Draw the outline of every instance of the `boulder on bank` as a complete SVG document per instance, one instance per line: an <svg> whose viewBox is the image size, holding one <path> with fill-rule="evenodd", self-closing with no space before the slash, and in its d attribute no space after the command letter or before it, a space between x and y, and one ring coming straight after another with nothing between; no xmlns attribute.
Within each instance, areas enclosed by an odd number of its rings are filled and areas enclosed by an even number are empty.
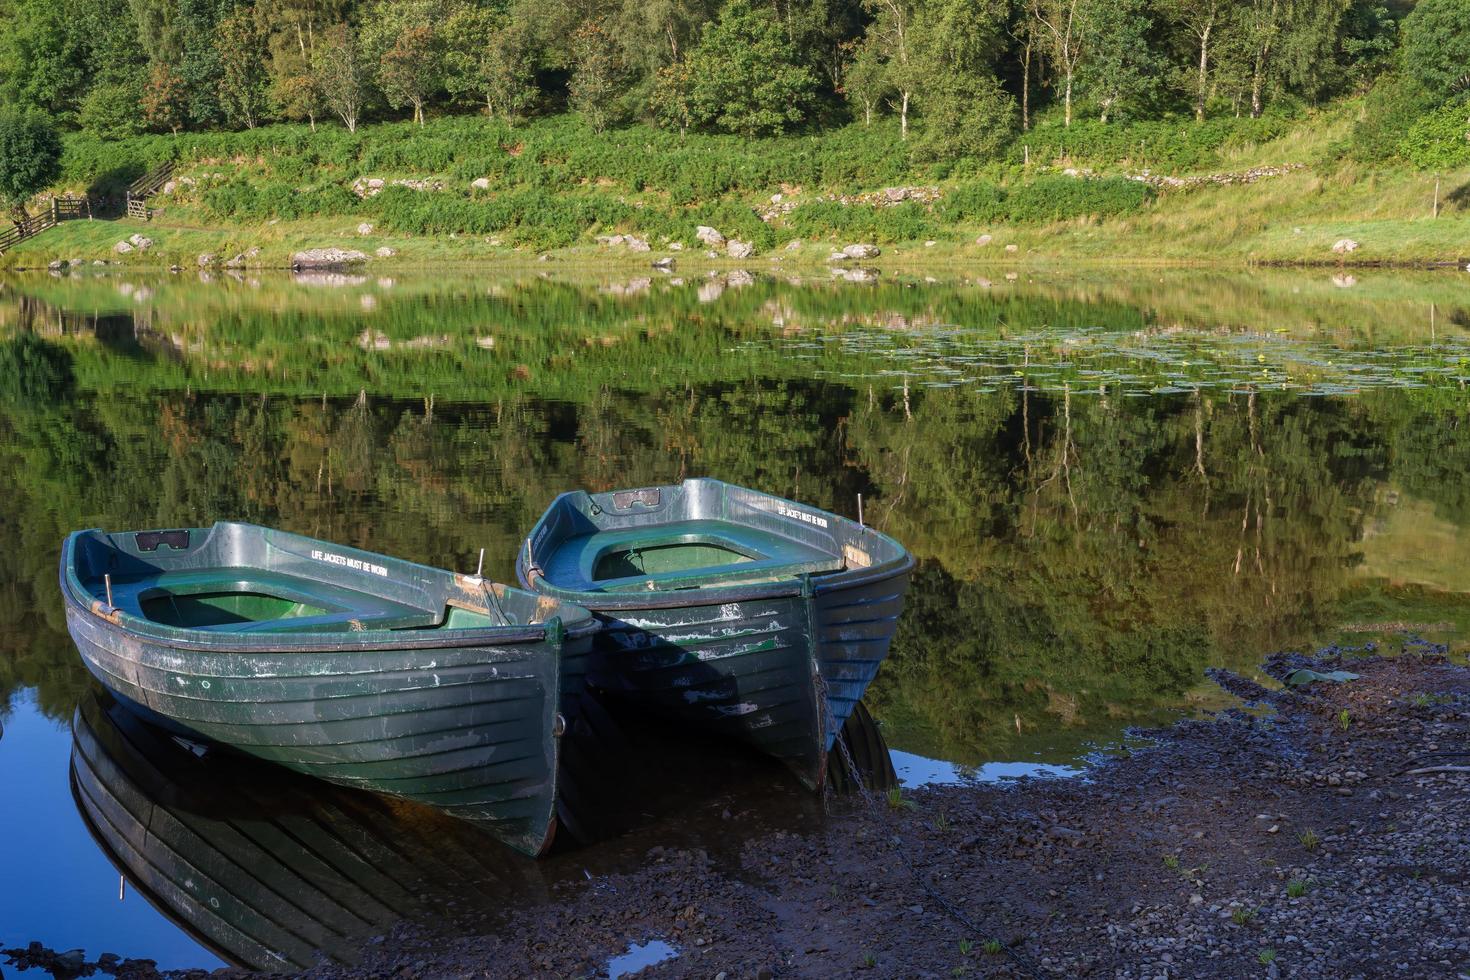
<svg viewBox="0 0 1470 980"><path fill-rule="evenodd" d="M842 249L843 254L849 258L860 259L869 259L878 257L882 251L876 246L871 244L860 243L848 245Z"/></svg>
<svg viewBox="0 0 1470 980"><path fill-rule="evenodd" d="M979 246L988 246L993 240L993 236L987 233L988 234L983 234L977 237L975 244Z"/></svg>
<svg viewBox="0 0 1470 980"><path fill-rule="evenodd" d="M197 264L202 270L216 264L217 258L213 253L203 253L198 256Z"/></svg>
<svg viewBox="0 0 1470 980"><path fill-rule="evenodd" d="M471 184L472 189L479 190L488 190L492 184L488 177L481 177L475 179Z"/></svg>
<svg viewBox="0 0 1470 980"><path fill-rule="evenodd" d="M1332 251L1336 254L1342 255L1351 253L1359 248L1359 243L1351 239L1343 238L1335 242L1332 247Z"/></svg>
<svg viewBox="0 0 1470 980"><path fill-rule="evenodd" d="M375 255L379 258L389 258L395 256L397 253L395 249L387 246L382 246L375 251Z"/></svg>
<svg viewBox="0 0 1470 980"><path fill-rule="evenodd" d="M240 253L223 263L226 269L236 269L244 267L259 254L260 250L258 247L252 247L244 252Z"/></svg>
<svg viewBox="0 0 1470 980"><path fill-rule="evenodd" d="M370 235L374 232L375 228L374 224L369 222L363 222L358 225L356 230L359 235L365 236Z"/></svg>
<svg viewBox="0 0 1470 980"><path fill-rule="evenodd" d="M726 251L729 257L738 259L749 258L754 252L754 247L752 243L735 240L727 242Z"/></svg>
<svg viewBox="0 0 1470 980"><path fill-rule="evenodd" d="M309 249L293 254L291 262L293 269L330 269L365 262L369 256L360 251L332 247Z"/></svg>
<svg viewBox="0 0 1470 980"><path fill-rule="evenodd" d="M133 245L127 241L121 241L113 246L113 250L116 254L123 255L133 252L135 250Z"/></svg>
<svg viewBox="0 0 1470 980"><path fill-rule="evenodd" d="M712 247L717 247L725 244L726 240L725 236L713 227L700 225L696 229L695 236L702 243Z"/></svg>

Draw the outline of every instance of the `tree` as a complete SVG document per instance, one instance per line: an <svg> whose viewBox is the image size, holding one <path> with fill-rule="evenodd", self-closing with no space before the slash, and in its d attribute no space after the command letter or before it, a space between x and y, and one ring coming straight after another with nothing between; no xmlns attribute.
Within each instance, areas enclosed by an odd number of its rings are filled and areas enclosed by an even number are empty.
<svg viewBox="0 0 1470 980"><path fill-rule="evenodd" d="M215 41L221 69L220 102L228 119L253 130L262 120L269 107L269 75L267 69L266 47L267 33L249 9L241 8L220 22Z"/></svg>
<svg viewBox="0 0 1470 980"><path fill-rule="evenodd" d="M878 45L870 37L859 41L850 43L847 48L853 53L843 72L843 94L849 102L860 107L865 125L871 125L874 111L892 92L892 86Z"/></svg>
<svg viewBox="0 0 1470 980"><path fill-rule="evenodd" d="M865 0L865 8L872 18L863 43L870 48L870 57L884 66L885 87L891 91L896 101L895 107L899 114L901 139L908 139L910 109L918 79L913 63L914 55L911 33L916 12L913 0Z"/></svg>
<svg viewBox="0 0 1470 980"><path fill-rule="evenodd" d="M118 83L98 83L89 91L78 112L77 121L83 130L105 139L122 139L138 135L143 129L140 108L143 86L137 81Z"/></svg>
<svg viewBox="0 0 1470 980"><path fill-rule="evenodd" d="M535 106L540 93L535 84L528 32L518 22L504 26L492 33L482 55L479 67L479 76L485 97L488 115L502 117L513 122Z"/></svg>
<svg viewBox="0 0 1470 980"><path fill-rule="evenodd" d="M272 63L272 78L270 97L280 114L287 119L308 121L313 133L316 129L316 121L323 109L323 98L309 59L291 48L286 48L275 56Z"/></svg>
<svg viewBox="0 0 1470 980"><path fill-rule="evenodd" d="M20 111L11 109L0 115L0 200L21 222L27 217L26 204L30 198L59 179L62 144L55 125L49 117L37 110Z"/></svg>
<svg viewBox="0 0 1470 980"><path fill-rule="evenodd" d="M913 23L913 76L918 83L916 104L922 115L923 126L916 148L919 155L935 159L992 156L1002 148L1014 130L1014 100L1002 88L995 69L1006 51L1008 4L999 0L929 0Z"/></svg>
<svg viewBox="0 0 1470 980"><path fill-rule="evenodd" d="M368 64L362 53L357 36L346 23L328 28L315 46L312 61L312 74L315 85L328 109L341 119L349 132L355 132L369 93L370 73Z"/></svg>
<svg viewBox="0 0 1470 980"><path fill-rule="evenodd" d="M1164 0L1163 9L1166 15L1187 32L1198 49L1197 72L1194 88L1194 110L1197 123L1204 120L1209 84L1210 59L1212 51L1212 41L1229 8L1225 0Z"/></svg>
<svg viewBox="0 0 1470 980"><path fill-rule="evenodd" d="M89 74L84 39L61 5L50 0L16 0L7 17L0 17L0 103L39 108L54 116L66 117L76 109L86 89Z"/></svg>
<svg viewBox="0 0 1470 980"><path fill-rule="evenodd" d="M650 99L650 107L656 119L663 124L678 129L682 137L694 122L692 99L692 78L687 62L679 61L659 69L654 89Z"/></svg>
<svg viewBox="0 0 1470 980"><path fill-rule="evenodd" d="M412 26L403 30L392 45L379 58L379 85L393 106L411 105L414 111L414 121L421 126L424 120L423 108L428 99L443 85L443 66L441 46L434 30L427 26Z"/></svg>
<svg viewBox="0 0 1470 980"><path fill-rule="evenodd" d="M1100 121L1105 124L1112 118L1152 99L1158 91L1158 80L1165 70L1162 61L1152 49L1150 41L1157 33L1146 0L1089 0L1084 9L1084 35L1091 39L1090 53L1084 66L1086 87L1100 105Z"/></svg>
<svg viewBox="0 0 1470 980"><path fill-rule="evenodd" d="M1046 45L1052 63L1061 76L1064 111L1064 126L1071 127L1075 76L1084 56L1087 21L1085 8L1087 0L1029 0L1029 10Z"/></svg>
<svg viewBox="0 0 1470 980"><path fill-rule="evenodd" d="M730 0L717 21L707 25L688 62L693 85L690 98L693 117L702 123L749 136L784 132L805 118L805 107L813 95L814 79L810 72L796 61L795 51L782 33L780 25L745 0Z"/></svg>
<svg viewBox="0 0 1470 980"><path fill-rule="evenodd" d="M159 129L166 129L177 135L187 120L187 94L182 78L165 63L159 62L153 65L143 91L141 106L145 123Z"/></svg>
<svg viewBox="0 0 1470 980"><path fill-rule="evenodd" d="M619 116L617 101L624 91L627 73L617 45L601 21L591 20L582 25L572 37L573 73L569 82L568 91L570 107L584 116L595 132L601 132Z"/></svg>
<svg viewBox="0 0 1470 980"><path fill-rule="evenodd" d="M1402 22L1402 63L1404 72L1431 93L1442 98L1470 89L1470 3L1465 0L1421 0Z"/></svg>

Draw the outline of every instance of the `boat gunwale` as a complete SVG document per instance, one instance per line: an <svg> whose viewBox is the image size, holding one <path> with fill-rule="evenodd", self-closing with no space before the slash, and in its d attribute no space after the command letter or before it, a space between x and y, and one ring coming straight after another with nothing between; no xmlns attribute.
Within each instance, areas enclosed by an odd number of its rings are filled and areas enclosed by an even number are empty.
<svg viewBox="0 0 1470 980"><path fill-rule="evenodd" d="M79 581L74 556L77 541L84 535L94 532L108 534L98 528L71 532L63 542L59 578L68 612L89 616L154 646L211 654L312 653L346 653L495 647L553 641L558 631L566 639L581 639L598 631L602 625L593 614L567 621L562 614L577 611L577 604L558 600L562 608L544 623L517 625L498 625L434 631L431 635L412 636L412 631L380 629L346 633L303 632L247 633L217 632L165 625L107 604ZM337 637L333 643L323 637Z"/></svg>
<svg viewBox="0 0 1470 980"><path fill-rule="evenodd" d="M879 582L914 571L916 559L900 542L877 529L846 517L760 491L748 491L784 504L792 504L814 512L848 530L859 541L863 535L876 535L900 553L897 557L875 565L848 567L824 573L801 573L789 578L763 582L674 589L655 589L644 592L583 590L559 586L550 581L532 558L532 544L563 501L588 491L568 491L553 498L517 551L516 574L522 588L600 613L648 609L663 609L820 595ZM730 483L723 486L747 491ZM681 487L694 480L669 486ZM706 478L707 482L723 483Z"/></svg>

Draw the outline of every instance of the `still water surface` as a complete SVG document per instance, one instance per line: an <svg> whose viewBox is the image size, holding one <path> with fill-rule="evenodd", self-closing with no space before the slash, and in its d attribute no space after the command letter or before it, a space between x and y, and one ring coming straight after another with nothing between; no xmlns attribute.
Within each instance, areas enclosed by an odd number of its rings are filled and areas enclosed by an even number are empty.
<svg viewBox="0 0 1470 980"><path fill-rule="evenodd" d="M1071 774L1133 727L1226 704L1201 677L1211 664L1249 671L1264 652L1329 643L1388 643L1406 629L1463 651L1470 584L1470 291L1460 278L1311 273L1228 275L1194 272L1123 277L969 275L842 285L744 276L688 281L468 277L191 279L89 275L0 280L0 861L0 947L28 943L154 958L163 966L306 966L319 954L345 959L401 917L486 929L510 903L551 900L556 883L625 865L655 843L688 843L733 856L745 827L808 826L823 815L779 768L717 743L667 753L656 733L638 742L653 760L625 840L533 864L488 848L432 814L316 784L160 737L93 692L67 636L56 584L56 546L66 531L250 520L450 568L471 569L482 546L490 573L507 580L519 539L558 490L636 486L707 474L855 515L902 539L921 560L892 655L868 696L905 782Z"/></svg>

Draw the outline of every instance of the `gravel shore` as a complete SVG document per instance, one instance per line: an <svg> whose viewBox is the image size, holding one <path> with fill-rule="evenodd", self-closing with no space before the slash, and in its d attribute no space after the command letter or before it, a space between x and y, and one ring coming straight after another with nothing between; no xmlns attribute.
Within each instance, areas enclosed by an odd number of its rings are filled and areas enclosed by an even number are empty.
<svg viewBox="0 0 1470 980"><path fill-rule="evenodd" d="M950 787L833 803L828 817L800 830L741 825L756 818L730 813L730 834L744 843L713 858L703 849L653 846L636 869L561 882L547 904L513 913L491 935L431 934L406 926L368 943L363 962L351 968L323 964L308 977L600 977L614 958L652 941L670 957L636 974L644 978L885 977L1422 977L1470 977L1470 670L1413 645L1403 656L1279 655L1264 670L1280 681L1299 669L1352 671L1357 679L1270 690L1230 673L1214 677L1248 706L1147 734L1149 746L1100 762L1083 778ZM106 963L99 972L141 978L153 974L144 961ZM31 950L10 960L45 966L46 951Z"/></svg>

